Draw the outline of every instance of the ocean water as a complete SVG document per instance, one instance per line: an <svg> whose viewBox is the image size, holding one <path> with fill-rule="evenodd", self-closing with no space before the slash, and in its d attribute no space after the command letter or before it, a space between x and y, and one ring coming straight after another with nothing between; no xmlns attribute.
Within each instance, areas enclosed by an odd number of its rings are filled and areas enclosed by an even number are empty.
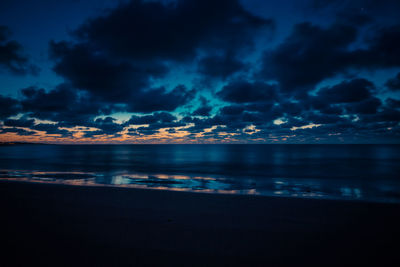
<svg viewBox="0 0 400 267"><path fill-rule="evenodd" d="M94 186L114 186L212 193L249 194L275 196L309 198L321 198L400 203L400 145L218 145L26 145L0 146L0 180L7 180L44 183L59 183L77 186L81 185Z"/></svg>

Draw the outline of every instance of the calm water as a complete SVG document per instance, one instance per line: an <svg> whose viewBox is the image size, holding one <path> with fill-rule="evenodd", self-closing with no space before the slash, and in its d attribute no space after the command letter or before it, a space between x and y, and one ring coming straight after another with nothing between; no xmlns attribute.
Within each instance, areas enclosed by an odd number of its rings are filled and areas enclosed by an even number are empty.
<svg viewBox="0 0 400 267"><path fill-rule="evenodd" d="M293 197L348 199L387 202L400 202L400 145L394 145L85 145L14 145L16 146L0 146L0 179L79 185L103 185L217 193L254 194Z"/></svg>

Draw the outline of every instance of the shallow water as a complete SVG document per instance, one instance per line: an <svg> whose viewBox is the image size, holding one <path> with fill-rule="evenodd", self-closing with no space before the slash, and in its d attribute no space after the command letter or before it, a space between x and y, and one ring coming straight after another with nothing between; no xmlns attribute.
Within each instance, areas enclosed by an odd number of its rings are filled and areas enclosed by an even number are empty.
<svg viewBox="0 0 400 267"><path fill-rule="evenodd" d="M396 145L92 145L15 145L0 147L0 179L47 183L58 183L76 185L114 186L214 193L253 194L273 196L359 200L379 202L400 202L400 146Z"/></svg>

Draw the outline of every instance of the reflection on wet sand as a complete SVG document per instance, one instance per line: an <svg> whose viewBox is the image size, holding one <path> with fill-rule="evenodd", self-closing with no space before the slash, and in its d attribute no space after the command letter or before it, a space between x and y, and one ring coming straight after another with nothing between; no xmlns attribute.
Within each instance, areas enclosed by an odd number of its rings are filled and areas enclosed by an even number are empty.
<svg viewBox="0 0 400 267"><path fill-rule="evenodd" d="M384 183L378 184L374 183L339 180L331 180L280 178L266 178L262 179L248 178L243 178L215 177L195 175L150 174L118 172L108 173L78 172L52 172L17 170L0 170L0 180L17 181L41 183L49 183L80 186L106 186L147 189L195 192L222 194L240 194L308 198L320 198L358 200L362 200L378 202L395 202L400 203L399 186L396 184Z"/></svg>

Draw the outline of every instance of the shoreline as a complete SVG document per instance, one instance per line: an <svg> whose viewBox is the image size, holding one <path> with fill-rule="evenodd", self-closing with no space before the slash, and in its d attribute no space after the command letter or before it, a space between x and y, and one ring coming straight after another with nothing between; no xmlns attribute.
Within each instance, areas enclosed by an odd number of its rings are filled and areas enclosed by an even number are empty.
<svg viewBox="0 0 400 267"><path fill-rule="evenodd" d="M373 200L365 198L358 198L326 196L294 196L275 194L249 193L242 193L239 191L252 191L250 190L241 189L229 190L199 190L183 188L165 187L151 187L143 186L140 184L124 184L118 185L114 184L86 183L68 183L68 179L63 182L57 181L49 181L41 180L33 181L28 178L0 178L0 183L16 183L39 184L52 185L56 186L87 187L112 188L117 188L127 190L138 190L161 191L169 191L179 193L218 195L224 195L247 196L286 199L290 200L294 199L301 200L330 201L355 202L358 203L372 204L376 203L378 204L399 205L400 208L400 201L392 200L390 201L377 198Z"/></svg>
<svg viewBox="0 0 400 267"><path fill-rule="evenodd" d="M28 183L1 182L0 187L0 199L4 216L1 222L3 240L6 244L5 259L12 263L8 266L24 265L29 262L68 266L75 265L108 266L112 265L211 266L266 266L293 266L350 265L361 263L370 266L382 265L395 266L400 262L397 254L400 231L399 205L335 200L297 199L291 198L244 195L204 194L155 190L107 187L91 187Z"/></svg>

